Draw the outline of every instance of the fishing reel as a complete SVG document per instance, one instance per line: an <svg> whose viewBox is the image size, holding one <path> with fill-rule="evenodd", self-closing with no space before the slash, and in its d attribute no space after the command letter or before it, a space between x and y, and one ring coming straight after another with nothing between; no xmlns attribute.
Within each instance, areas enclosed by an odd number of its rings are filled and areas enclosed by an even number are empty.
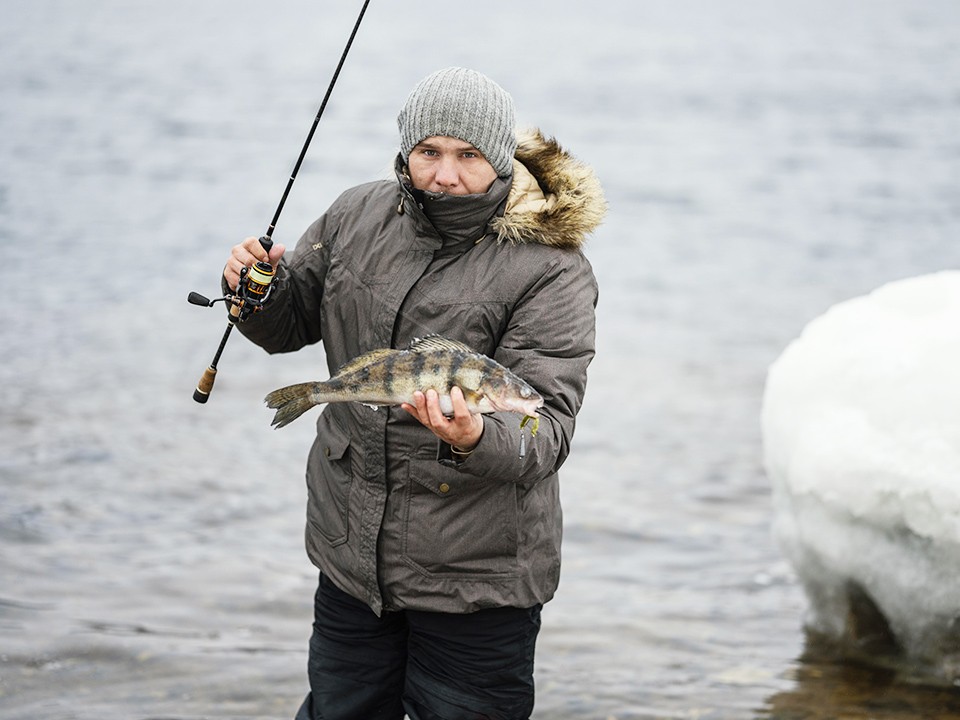
<svg viewBox="0 0 960 720"><path fill-rule="evenodd" d="M211 300L197 292L190 292L187 299L192 304L206 307L210 307L219 302L230 303L230 314L234 322L241 322L245 320L251 315L261 310L270 297L273 287L272 283L276 271L270 263L259 261L249 268L244 267L240 273L240 279L235 293Z"/></svg>
<svg viewBox="0 0 960 720"><path fill-rule="evenodd" d="M245 320L251 315L262 310L269 299L274 286L275 269L269 262L259 261L252 266L242 268L239 281L235 292L212 300L196 292L190 292L187 299L192 304L211 308L216 302L225 302L230 304L228 325L212 362L204 372L193 394L194 400L199 403L205 403L209 397L216 375L218 362L234 325ZM274 242L268 235L258 239L262 247L269 252Z"/></svg>

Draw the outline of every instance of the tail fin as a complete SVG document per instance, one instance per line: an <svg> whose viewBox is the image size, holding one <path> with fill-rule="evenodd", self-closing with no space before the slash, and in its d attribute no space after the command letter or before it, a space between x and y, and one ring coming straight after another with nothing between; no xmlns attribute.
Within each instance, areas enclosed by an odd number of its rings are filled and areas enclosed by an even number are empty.
<svg viewBox="0 0 960 720"><path fill-rule="evenodd" d="M287 425L318 403L314 400L314 392L316 383L302 383L281 388L271 392L264 398L268 407L277 411L270 425L279 428Z"/></svg>

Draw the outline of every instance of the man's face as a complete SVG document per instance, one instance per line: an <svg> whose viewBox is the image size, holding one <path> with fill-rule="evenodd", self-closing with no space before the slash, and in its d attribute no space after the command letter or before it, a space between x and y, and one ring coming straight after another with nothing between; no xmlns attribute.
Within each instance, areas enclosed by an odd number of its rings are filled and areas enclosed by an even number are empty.
<svg viewBox="0 0 960 720"><path fill-rule="evenodd" d="M409 156L407 165L414 187L421 190L454 195L481 194L486 192L497 177L497 173L477 149L467 142L448 136L432 136L423 140L413 148Z"/></svg>

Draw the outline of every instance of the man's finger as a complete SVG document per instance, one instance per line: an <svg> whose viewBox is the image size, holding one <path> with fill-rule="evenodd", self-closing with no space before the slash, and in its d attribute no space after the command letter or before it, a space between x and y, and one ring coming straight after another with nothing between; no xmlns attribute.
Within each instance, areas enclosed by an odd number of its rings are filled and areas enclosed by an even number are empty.
<svg viewBox="0 0 960 720"><path fill-rule="evenodd" d="M275 244L268 253L268 260L272 265L276 266L280 259L285 254L285 246L282 244Z"/></svg>
<svg viewBox="0 0 960 720"><path fill-rule="evenodd" d="M418 411L416 407L410 404L406 403L401 403L401 409L405 410L409 414L419 421L420 421L420 417Z"/></svg>
<svg viewBox="0 0 960 720"><path fill-rule="evenodd" d="M426 413L427 419L431 427L438 426L445 420L439 406L439 394L434 390L431 389L426 391L425 396Z"/></svg>
<svg viewBox="0 0 960 720"><path fill-rule="evenodd" d="M452 386L450 395L455 417L459 420L469 418L471 414L467 406L465 398L461 389L459 386Z"/></svg>
<svg viewBox="0 0 960 720"><path fill-rule="evenodd" d="M415 391L413 398L413 403L405 403L400 406L413 416L416 420L422 424L427 425L426 399L421 391Z"/></svg>

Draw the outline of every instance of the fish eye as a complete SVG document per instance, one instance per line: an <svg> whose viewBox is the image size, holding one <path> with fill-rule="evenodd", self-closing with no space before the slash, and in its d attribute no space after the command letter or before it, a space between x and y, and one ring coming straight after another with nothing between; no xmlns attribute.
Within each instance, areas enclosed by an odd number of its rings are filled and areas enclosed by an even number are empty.
<svg viewBox="0 0 960 720"><path fill-rule="evenodd" d="M530 396L531 392L529 388L527 387L522 387L520 390L520 394L522 398L527 398Z"/></svg>

